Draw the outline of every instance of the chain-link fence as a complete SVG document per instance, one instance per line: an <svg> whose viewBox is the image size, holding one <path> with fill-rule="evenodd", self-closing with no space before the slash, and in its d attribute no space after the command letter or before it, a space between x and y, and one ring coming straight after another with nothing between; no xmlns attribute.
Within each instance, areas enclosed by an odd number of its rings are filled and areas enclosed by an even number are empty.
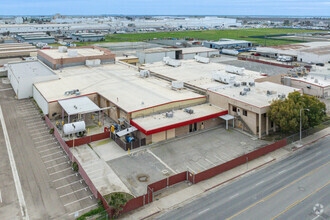
<svg viewBox="0 0 330 220"><path fill-rule="evenodd" d="M307 129L302 131L301 138L304 138L317 132L329 126L330 126L330 120L328 120L315 127ZM291 135L287 137L287 144L291 144L292 143L300 140L300 132L297 133L292 135Z"/></svg>

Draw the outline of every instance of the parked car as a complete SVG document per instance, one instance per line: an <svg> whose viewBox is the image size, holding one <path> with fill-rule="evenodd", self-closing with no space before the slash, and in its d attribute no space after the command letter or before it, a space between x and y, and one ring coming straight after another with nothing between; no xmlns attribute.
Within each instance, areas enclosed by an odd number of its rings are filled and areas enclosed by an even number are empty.
<svg viewBox="0 0 330 220"><path fill-rule="evenodd" d="M316 63L317 66L324 66L324 63Z"/></svg>
<svg viewBox="0 0 330 220"><path fill-rule="evenodd" d="M254 56L261 56L261 54L257 53L255 53Z"/></svg>

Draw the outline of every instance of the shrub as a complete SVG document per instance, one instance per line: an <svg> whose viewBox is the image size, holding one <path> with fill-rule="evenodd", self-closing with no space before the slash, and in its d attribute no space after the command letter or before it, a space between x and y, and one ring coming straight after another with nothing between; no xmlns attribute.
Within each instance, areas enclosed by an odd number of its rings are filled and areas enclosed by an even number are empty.
<svg viewBox="0 0 330 220"><path fill-rule="evenodd" d="M77 163L75 162L73 162L72 167L75 172L78 172L79 171L79 167Z"/></svg>

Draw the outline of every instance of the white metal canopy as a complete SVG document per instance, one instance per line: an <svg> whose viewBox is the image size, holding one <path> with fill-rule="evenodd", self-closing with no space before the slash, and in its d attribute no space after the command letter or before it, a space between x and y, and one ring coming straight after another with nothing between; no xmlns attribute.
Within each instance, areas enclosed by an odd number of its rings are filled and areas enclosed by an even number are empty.
<svg viewBox="0 0 330 220"><path fill-rule="evenodd" d="M58 101L58 102L66 113L69 115L73 115L82 113L87 112L94 112L102 110L92 101L87 97L85 95L84 97L80 97L63 100Z"/></svg>
<svg viewBox="0 0 330 220"><path fill-rule="evenodd" d="M219 115L220 118L225 120L226 122L226 129L228 129L228 122L229 120L233 120L233 126L234 128L234 120L232 119L236 118L234 116L227 114L226 115L220 116Z"/></svg>
<svg viewBox="0 0 330 220"><path fill-rule="evenodd" d="M133 132L137 130L137 128L133 126L131 126L131 127L120 131L115 134L118 135L120 137L124 136L125 135Z"/></svg>

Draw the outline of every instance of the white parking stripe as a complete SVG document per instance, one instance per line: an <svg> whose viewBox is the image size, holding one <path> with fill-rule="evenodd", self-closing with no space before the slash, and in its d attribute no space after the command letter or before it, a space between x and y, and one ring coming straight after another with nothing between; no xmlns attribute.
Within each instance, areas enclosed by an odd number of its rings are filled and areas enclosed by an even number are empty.
<svg viewBox="0 0 330 220"><path fill-rule="evenodd" d="M58 179L52 181L52 182L56 182L67 178L73 176L78 176L78 173L74 173L76 174L72 174Z"/></svg>
<svg viewBox="0 0 330 220"><path fill-rule="evenodd" d="M83 190L87 189L89 187L84 187L84 188L71 192L60 196L60 198L70 195Z"/></svg>
<svg viewBox="0 0 330 220"><path fill-rule="evenodd" d="M4 89L0 89L0 93L2 91L12 90L12 88L8 88Z"/></svg>
<svg viewBox="0 0 330 220"><path fill-rule="evenodd" d="M61 147L59 146L55 148L46 149L48 150L39 151L39 153L41 153L53 150L57 150Z"/></svg>
<svg viewBox="0 0 330 220"><path fill-rule="evenodd" d="M49 133L49 131L42 131L44 132L34 133L36 134L31 134L31 136L35 136L47 133Z"/></svg>
<svg viewBox="0 0 330 220"><path fill-rule="evenodd" d="M54 142L44 145L36 147L37 149L48 146L55 144L57 144L57 142Z"/></svg>
<svg viewBox="0 0 330 220"><path fill-rule="evenodd" d="M50 156L61 153L63 154L63 151L57 151L59 152L55 152L47 155L42 156L41 158L49 157Z"/></svg>
<svg viewBox="0 0 330 220"><path fill-rule="evenodd" d="M54 172L48 175L50 175L50 176L58 173L63 172L67 170L71 170L69 169L73 170L72 169L71 167L67 168L66 168L62 170Z"/></svg>
<svg viewBox="0 0 330 220"><path fill-rule="evenodd" d="M37 143L41 143L47 141L55 140L55 138L50 138L50 139L38 141L39 142L35 142L37 145Z"/></svg>
<svg viewBox="0 0 330 220"><path fill-rule="evenodd" d="M79 212L87 209L98 205L99 204L95 204L90 206L89 206L85 208L81 209L69 214L70 215L72 215L78 212L79 214Z"/></svg>
<svg viewBox="0 0 330 220"><path fill-rule="evenodd" d="M61 156L57 158L52 159L44 162L44 163L48 163L62 158L66 158L66 155L62 155L64 156Z"/></svg>
<svg viewBox="0 0 330 220"><path fill-rule="evenodd" d="M81 180L75 181L74 182L61 186L56 188L56 189L60 189L74 184L77 183L81 182L82 184L83 179L79 179Z"/></svg>
<svg viewBox="0 0 330 220"><path fill-rule="evenodd" d="M22 188L18 173L16 166L15 160L13 154L10 141L7 130L5 122L3 115L1 105L0 107L0 119L2 128L4 135L6 145L8 153L10 164L12 171L15 184L15 187L17 192L19 203L22 216L23 219L29 219L28 213Z"/></svg>
<svg viewBox="0 0 330 220"><path fill-rule="evenodd" d="M198 213L198 215L200 215L208 211L210 208L208 208Z"/></svg>
<svg viewBox="0 0 330 220"><path fill-rule="evenodd" d="M60 163L53 166L47 167L47 169L50 169L61 165L68 164L70 163L67 162L62 162L64 163Z"/></svg>
<svg viewBox="0 0 330 220"><path fill-rule="evenodd" d="M170 167L163 161L161 159L148 149L147 148L147 152L151 154L153 156L161 163L167 168L173 172L175 174L177 174L177 172L175 171Z"/></svg>
<svg viewBox="0 0 330 220"><path fill-rule="evenodd" d="M2 203L2 198L1 189L0 192L0 203Z"/></svg>
<svg viewBox="0 0 330 220"><path fill-rule="evenodd" d="M75 203L86 199L89 198L91 199L93 195L93 194L90 195L82 198L66 204L63 206L67 206Z"/></svg>
<svg viewBox="0 0 330 220"><path fill-rule="evenodd" d="M53 137L48 134L47 135L43 135L39 137L34 137L31 139L36 140L47 137Z"/></svg>

